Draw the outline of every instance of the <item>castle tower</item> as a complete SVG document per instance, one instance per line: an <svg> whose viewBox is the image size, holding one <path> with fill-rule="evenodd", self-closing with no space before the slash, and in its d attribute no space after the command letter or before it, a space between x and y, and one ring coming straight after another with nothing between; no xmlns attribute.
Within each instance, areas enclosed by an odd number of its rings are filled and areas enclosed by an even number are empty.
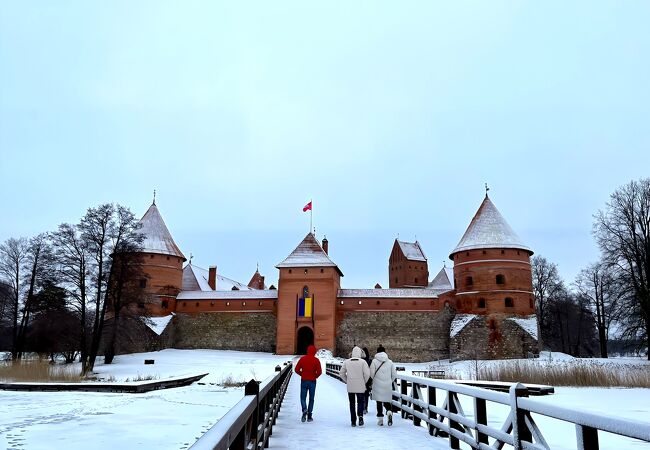
<svg viewBox="0 0 650 450"><path fill-rule="evenodd" d="M485 198L460 241L449 257L454 263L454 284L456 291L456 312L486 315L496 313L502 313L510 315L530 315L535 313L532 284L532 273L530 261L533 251L525 245L509 225L486 194Z"/></svg>
<svg viewBox="0 0 650 450"><path fill-rule="evenodd" d="M142 243L142 267L145 277L140 282L146 293L150 295L149 301L146 305L148 312L155 316L166 315L175 310L176 297L181 289L183 272L182 267L183 263L186 259L174 241L156 205L154 201L140 221L141 228L137 231L145 237Z"/></svg>
<svg viewBox="0 0 650 450"><path fill-rule="evenodd" d="M340 287L340 278L343 274L338 267L329 257L311 232L309 233L288 257L276 266L280 270L278 289L277 314L276 351L279 354L304 354L308 345L313 344L318 348L326 348L334 351L335 347L337 293Z"/></svg>
<svg viewBox="0 0 650 450"><path fill-rule="evenodd" d="M418 241L413 243L400 241L396 238L389 259L389 288L418 287L427 287L429 276L427 259Z"/></svg>

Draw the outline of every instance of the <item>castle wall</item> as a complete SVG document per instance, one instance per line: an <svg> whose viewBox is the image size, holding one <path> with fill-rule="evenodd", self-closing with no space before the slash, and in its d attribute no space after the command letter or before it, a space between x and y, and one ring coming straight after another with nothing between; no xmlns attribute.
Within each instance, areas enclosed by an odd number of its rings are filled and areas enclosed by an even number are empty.
<svg viewBox="0 0 650 450"><path fill-rule="evenodd" d="M390 358L395 361L406 362L418 362L449 358L449 329L454 314L449 308L438 312L344 312L338 325L336 343L336 356L349 357L352 349L355 345L368 347L372 355L380 344L384 346Z"/></svg>
<svg viewBox="0 0 650 450"><path fill-rule="evenodd" d="M449 339L450 360L524 358L539 353L538 341L508 316L503 314L492 314L486 316L478 315L459 332Z"/></svg>
<svg viewBox="0 0 650 450"><path fill-rule="evenodd" d="M265 352L275 352L276 324L276 318L274 314L269 312L249 312L245 313L178 313L174 319L175 336L172 347L179 349L208 349L231 350Z"/></svg>

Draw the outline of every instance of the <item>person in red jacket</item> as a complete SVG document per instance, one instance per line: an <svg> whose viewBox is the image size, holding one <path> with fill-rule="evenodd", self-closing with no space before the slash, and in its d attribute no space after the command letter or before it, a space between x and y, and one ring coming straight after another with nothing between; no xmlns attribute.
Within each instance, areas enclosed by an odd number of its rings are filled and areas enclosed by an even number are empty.
<svg viewBox="0 0 650 450"><path fill-rule="evenodd" d="M300 396L302 411L301 421L313 422L312 414L313 410L316 385L316 380L322 373L321 362L315 357L316 351L316 346L310 345L307 349L307 354L301 357L295 367L295 372L301 376L301 392ZM309 402L308 407L306 400L309 391Z"/></svg>

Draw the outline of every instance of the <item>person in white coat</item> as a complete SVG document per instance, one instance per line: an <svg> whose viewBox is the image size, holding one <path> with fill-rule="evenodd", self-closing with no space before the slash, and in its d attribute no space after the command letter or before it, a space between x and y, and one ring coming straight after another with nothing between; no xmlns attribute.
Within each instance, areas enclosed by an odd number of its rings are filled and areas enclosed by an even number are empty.
<svg viewBox="0 0 650 450"><path fill-rule="evenodd" d="M364 398L366 387L366 383L370 376L369 366L363 358L363 350L356 346L352 349L351 358L344 361L339 373L340 377L347 385L351 423L352 427L356 427L357 419L360 427L364 425L363 412L365 403ZM355 399L356 401L356 410L355 407Z"/></svg>
<svg viewBox="0 0 650 450"><path fill-rule="evenodd" d="M372 399L376 401L377 405L377 424L383 427L383 421L384 415L381 406L385 407L388 417L388 425L391 426L393 422L392 417L392 409L391 402L392 398L393 384L397 376L395 366L386 353L384 347L380 345L377 349L377 353L374 358L370 366L370 374L372 378L372 392L371 390Z"/></svg>

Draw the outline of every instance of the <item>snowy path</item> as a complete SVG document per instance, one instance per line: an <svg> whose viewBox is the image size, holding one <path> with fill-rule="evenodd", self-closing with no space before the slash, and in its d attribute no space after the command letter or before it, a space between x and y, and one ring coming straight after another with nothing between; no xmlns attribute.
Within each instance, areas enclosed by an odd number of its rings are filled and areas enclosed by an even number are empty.
<svg viewBox="0 0 650 450"><path fill-rule="evenodd" d="M398 413L394 415L394 423L392 427L378 426L376 422L376 404L372 401L368 414L364 416L366 426L352 428L350 423L347 393L344 384L337 380L324 374L318 379L315 398L314 414L314 423L304 423L300 421L301 412L300 399L300 377L293 374L270 442L271 449L320 449L363 448L364 450L398 448L412 448L449 449L448 440L430 437L424 427L414 427L411 421L402 420Z"/></svg>

